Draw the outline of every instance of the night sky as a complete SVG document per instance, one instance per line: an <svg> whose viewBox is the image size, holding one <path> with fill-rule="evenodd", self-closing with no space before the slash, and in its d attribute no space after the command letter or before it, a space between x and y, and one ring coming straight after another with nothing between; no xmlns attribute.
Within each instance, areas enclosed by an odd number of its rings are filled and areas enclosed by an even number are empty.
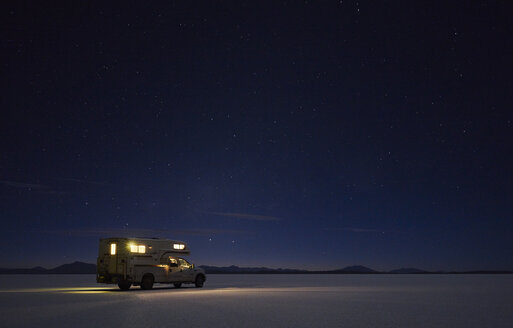
<svg viewBox="0 0 513 328"><path fill-rule="evenodd" d="M381 270L409 267L437 270L513 269L513 43L512 4L506 1L174 1L82 1L40 2L13 1L1 6L0 193L1 244L0 267L55 266L77 260L95 263L100 236L153 236L184 240L192 247L191 260L197 264L332 269L358 264Z"/></svg>

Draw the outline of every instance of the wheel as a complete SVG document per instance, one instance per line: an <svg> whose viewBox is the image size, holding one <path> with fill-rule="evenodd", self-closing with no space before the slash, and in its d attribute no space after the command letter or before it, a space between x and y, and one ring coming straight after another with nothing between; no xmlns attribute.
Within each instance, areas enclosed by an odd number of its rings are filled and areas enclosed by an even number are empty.
<svg viewBox="0 0 513 328"><path fill-rule="evenodd" d="M196 278L195 282L195 286L198 288L199 288L203 287L205 279L206 278L202 275L198 275Z"/></svg>
<svg viewBox="0 0 513 328"><path fill-rule="evenodd" d="M148 274L144 276L141 282L141 289L147 290L152 289L154 281L154 279L153 275L149 274Z"/></svg>
<svg viewBox="0 0 513 328"><path fill-rule="evenodd" d="M131 282L124 280L122 280L118 282L118 287L122 290L129 290L129 289L131 286Z"/></svg>
<svg viewBox="0 0 513 328"><path fill-rule="evenodd" d="M174 283L174 287L176 288L180 288L182 285L182 283Z"/></svg>

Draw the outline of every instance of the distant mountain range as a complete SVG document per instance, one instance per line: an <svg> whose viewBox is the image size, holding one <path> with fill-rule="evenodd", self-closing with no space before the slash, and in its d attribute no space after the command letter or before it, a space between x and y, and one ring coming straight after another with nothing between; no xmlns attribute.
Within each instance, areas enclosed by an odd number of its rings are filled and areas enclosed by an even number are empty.
<svg viewBox="0 0 513 328"><path fill-rule="evenodd" d="M282 273L289 274L372 274L395 273L401 274L420 273L430 273L419 269L409 268L399 269L387 272L377 271L367 267L359 265L355 266L349 266L344 268L332 270L312 271L313 270L283 269L281 268L275 269L264 267L240 267L236 266L222 267L210 266L202 265L201 267L208 273L212 274L221 273L225 274L228 273L265 273L278 274Z"/></svg>
<svg viewBox="0 0 513 328"><path fill-rule="evenodd" d="M293 269L284 269L280 268L276 269L264 267L239 267L235 265L224 267L201 265L200 267L204 269L207 274L452 274L465 273L469 274L478 273L501 274L507 273L511 274L513 271L488 271L484 270L476 271L438 271L434 272L413 268L404 268L388 271L377 271L367 267L359 265L355 266L349 266L344 268L333 270L316 271ZM96 265L77 261L69 264L65 264L51 269L47 269L42 267L26 268L0 268L0 274L96 274Z"/></svg>
<svg viewBox="0 0 513 328"><path fill-rule="evenodd" d="M52 269L48 269L41 267L27 268L29 269L19 268L0 268L0 274L96 274L96 265L77 261L72 263L59 266Z"/></svg>
<svg viewBox="0 0 513 328"><path fill-rule="evenodd" d="M304 270L290 269L283 269L281 268L275 269L264 267L239 267L234 265L226 267L209 266L205 265L199 266L204 269L206 273L214 274L217 273L304 273Z"/></svg>

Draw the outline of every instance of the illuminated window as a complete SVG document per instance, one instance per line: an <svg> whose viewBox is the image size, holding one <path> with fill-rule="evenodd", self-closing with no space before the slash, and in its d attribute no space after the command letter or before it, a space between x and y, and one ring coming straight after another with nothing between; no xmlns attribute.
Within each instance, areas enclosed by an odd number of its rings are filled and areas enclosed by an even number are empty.
<svg viewBox="0 0 513 328"><path fill-rule="evenodd" d="M185 260L180 258L178 260L180 264L181 267L186 268L190 268L191 266L191 264Z"/></svg>
<svg viewBox="0 0 513 328"><path fill-rule="evenodd" d="M184 244L175 244L174 243L173 248L178 250L182 250L186 247L185 246Z"/></svg>
<svg viewBox="0 0 513 328"><path fill-rule="evenodd" d="M145 253L146 249L146 246L144 245L136 245L130 244L130 251L133 253Z"/></svg>
<svg viewBox="0 0 513 328"><path fill-rule="evenodd" d="M111 244L110 245L110 254L112 255L116 255L116 245L117 244L113 243Z"/></svg>

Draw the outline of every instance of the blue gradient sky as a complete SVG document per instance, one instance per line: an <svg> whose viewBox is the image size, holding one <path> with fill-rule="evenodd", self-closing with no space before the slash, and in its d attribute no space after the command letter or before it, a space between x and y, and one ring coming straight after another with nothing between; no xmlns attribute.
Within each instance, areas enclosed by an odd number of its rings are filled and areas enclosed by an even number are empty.
<svg viewBox="0 0 513 328"><path fill-rule="evenodd" d="M0 186L1 266L54 266L76 260L95 262L98 238L113 236L158 236L188 241L196 264L332 269L359 263L377 269L412 267L433 270L513 269L512 229L513 192L512 31L506 3L483 1L460 4L350 1L295 2L287 1L156 2L152 3L57 2L50 4L22 1L2 6L2 72Z"/></svg>

